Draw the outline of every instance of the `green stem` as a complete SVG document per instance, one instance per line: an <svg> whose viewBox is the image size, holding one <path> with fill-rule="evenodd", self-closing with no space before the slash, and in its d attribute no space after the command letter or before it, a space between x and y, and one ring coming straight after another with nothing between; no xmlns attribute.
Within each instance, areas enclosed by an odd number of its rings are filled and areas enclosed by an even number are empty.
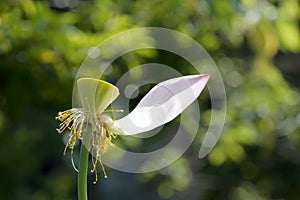
<svg viewBox="0 0 300 200"><path fill-rule="evenodd" d="M87 191L87 180L88 166L89 152L87 148L86 149L86 144L89 144L92 132L90 127L88 127L86 132L83 135L83 137L81 145L79 161L78 183L77 188L78 186L78 200L88 200Z"/></svg>
<svg viewBox="0 0 300 200"><path fill-rule="evenodd" d="M88 164L89 152L86 148L82 142L81 146L80 155L79 165L78 180L78 200L87 200L87 178Z"/></svg>

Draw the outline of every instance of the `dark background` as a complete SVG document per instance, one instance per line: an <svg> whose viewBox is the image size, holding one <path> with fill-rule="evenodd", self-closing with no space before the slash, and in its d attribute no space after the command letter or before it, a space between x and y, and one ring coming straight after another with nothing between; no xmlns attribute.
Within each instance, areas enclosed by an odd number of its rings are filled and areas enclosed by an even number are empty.
<svg viewBox="0 0 300 200"><path fill-rule="evenodd" d="M93 186L94 175L89 176L89 199L100 199L225 199L300 199L300 116L299 107L300 69L299 2L295 0L275 0L263 1L245 0L213 1L205 0L126 1L94 0L76 1L68 0L35 1L29 0L0 1L0 199L23 199L44 200L76 199L76 173L72 168L69 156L63 157L64 137L56 133L58 123L55 119L57 112L71 107L73 81L78 68L85 57L90 47L121 31L136 27L153 26L169 28L185 33L200 43L211 55L223 76L227 94L227 114L225 127L220 139L211 153L200 161L197 156L201 141L201 136L210 119L209 94L205 90L199 101L202 109L199 136L183 157L169 167L157 172L142 174L129 174L107 169L110 178L104 180L101 176L97 184ZM150 51L144 54L134 53L124 56L114 63L118 70L113 72L117 78L129 68L151 61L166 64L185 74L193 73L191 66L183 67L174 55L158 51L154 53ZM142 142L130 145L130 140L126 143L137 151L142 148ZM170 139L162 137L162 141Z"/></svg>

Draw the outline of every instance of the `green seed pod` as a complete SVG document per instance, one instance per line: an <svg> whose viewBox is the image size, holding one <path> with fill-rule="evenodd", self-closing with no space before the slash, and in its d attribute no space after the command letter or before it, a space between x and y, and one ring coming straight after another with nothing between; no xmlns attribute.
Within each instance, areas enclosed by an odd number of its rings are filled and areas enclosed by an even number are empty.
<svg viewBox="0 0 300 200"><path fill-rule="evenodd" d="M118 97L119 93L119 89L113 85L105 81L92 78L81 78L77 80L77 84L82 106L84 109L90 112L94 112L101 113Z"/></svg>

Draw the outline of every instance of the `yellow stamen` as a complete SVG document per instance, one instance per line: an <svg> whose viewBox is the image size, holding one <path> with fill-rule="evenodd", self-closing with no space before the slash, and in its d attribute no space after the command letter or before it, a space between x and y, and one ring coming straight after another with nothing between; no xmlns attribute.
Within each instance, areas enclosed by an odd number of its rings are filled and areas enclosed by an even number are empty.
<svg viewBox="0 0 300 200"><path fill-rule="evenodd" d="M96 184L98 180L98 175L96 167L98 160L97 156L95 162L92 155L93 169L92 168L91 172L95 172L95 181L92 183Z"/></svg>
<svg viewBox="0 0 300 200"><path fill-rule="evenodd" d="M57 118L60 122L58 130L57 128L58 133L62 133L67 127L70 131L69 134L69 138L65 146L63 153L66 154L68 147L71 149L71 159L72 165L77 172L78 171L74 163L73 156L73 152L77 139L81 140L82 138L83 125L85 122L86 126L90 123L94 128L90 142L91 146L90 152L95 155L95 161L93 157L92 158L93 167L91 171L95 173L95 179L94 183L98 182L97 163L100 162L101 168L105 178L107 178L107 174L105 170L104 166L101 160L101 155L103 155L106 151L109 146L113 145L111 141L118 136L114 133L115 131L119 132L119 130L113 125L113 121L108 115L91 113L84 112L82 109L74 108L61 112L59 112ZM105 112L122 112L122 110L108 110Z"/></svg>
<svg viewBox="0 0 300 200"><path fill-rule="evenodd" d="M104 175L104 178L108 178L105 170L104 166L100 160L101 167Z"/></svg>

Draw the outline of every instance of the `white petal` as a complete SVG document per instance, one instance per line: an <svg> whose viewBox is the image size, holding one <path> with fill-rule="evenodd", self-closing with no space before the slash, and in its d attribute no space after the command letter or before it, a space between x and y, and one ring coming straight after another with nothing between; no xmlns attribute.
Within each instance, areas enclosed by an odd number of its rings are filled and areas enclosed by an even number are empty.
<svg viewBox="0 0 300 200"><path fill-rule="evenodd" d="M195 100L196 100L206 85L210 77L209 75L205 74L203 75L192 75L175 78L162 82L157 85L150 90L131 113L115 122L116 126L120 127L124 133L124 134L129 135L137 134L143 132L149 131L166 123L172 120L176 117L181 113Z"/></svg>

